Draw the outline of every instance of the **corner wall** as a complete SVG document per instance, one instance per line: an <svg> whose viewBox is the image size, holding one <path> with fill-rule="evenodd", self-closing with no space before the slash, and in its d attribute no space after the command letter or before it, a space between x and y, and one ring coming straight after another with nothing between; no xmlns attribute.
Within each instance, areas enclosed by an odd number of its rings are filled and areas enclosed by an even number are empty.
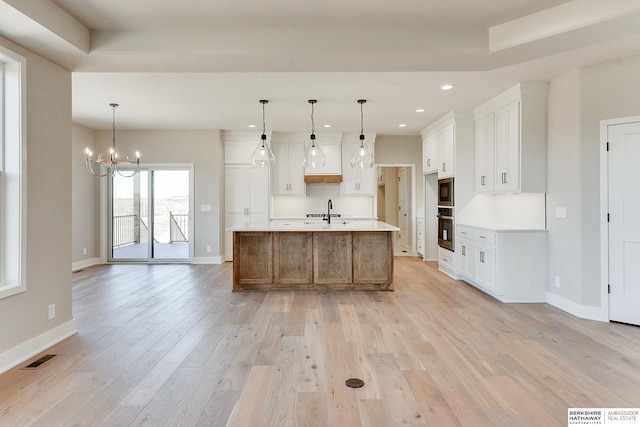
<svg viewBox="0 0 640 427"><path fill-rule="evenodd" d="M0 300L0 372L21 362L76 332L75 322L72 317L71 294L71 265L72 208L71 148L72 132L71 109L71 73L5 39L0 38L0 45L27 58L26 107L27 168L26 185L27 232L26 241L26 291ZM48 321L48 304L56 304L56 317Z"/></svg>

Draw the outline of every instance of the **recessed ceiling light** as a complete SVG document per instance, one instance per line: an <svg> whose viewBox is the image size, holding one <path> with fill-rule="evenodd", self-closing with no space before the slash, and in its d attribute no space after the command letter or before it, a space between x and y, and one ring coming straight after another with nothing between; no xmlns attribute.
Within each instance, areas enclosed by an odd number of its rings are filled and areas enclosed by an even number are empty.
<svg viewBox="0 0 640 427"><path fill-rule="evenodd" d="M417 108L415 111L418 113L424 112L426 110L423 108Z"/></svg>
<svg viewBox="0 0 640 427"><path fill-rule="evenodd" d="M451 84L445 84L441 86L441 89L444 90L451 90L454 86Z"/></svg>
<svg viewBox="0 0 640 427"><path fill-rule="evenodd" d="M322 126L325 128L330 128L333 126L329 124L326 124Z"/></svg>
<svg viewBox="0 0 640 427"><path fill-rule="evenodd" d="M407 125L403 123L404 124L399 124L399 127L406 127Z"/></svg>
<svg viewBox="0 0 640 427"><path fill-rule="evenodd" d="M252 124L248 125L249 128L256 128L256 125Z"/></svg>

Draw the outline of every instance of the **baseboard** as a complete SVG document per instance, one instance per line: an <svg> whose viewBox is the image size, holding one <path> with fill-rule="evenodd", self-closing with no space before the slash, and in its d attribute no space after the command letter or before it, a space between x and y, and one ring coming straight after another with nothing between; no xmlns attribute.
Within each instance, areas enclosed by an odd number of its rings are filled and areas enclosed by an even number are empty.
<svg viewBox="0 0 640 427"><path fill-rule="evenodd" d="M223 262L222 257L218 256L214 257L193 257L191 263L194 264L222 264Z"/></svg>
<svg viewBox="0 0 640 427"><path fill-rule="evenodd" d="M95 265L102 264L102 261L100 257L93 257L95 258L91 258L84 260L72 263L72 272L75 271Z"/></svg>
<svg viewBox="0 0 640 427"><path fill-rule="evenodd" d="M0 374L14 367L69 337L77 333L76 323L73 319L33 338L5 352L0 354Z"/></svg>
<svg viewBox="0 0 640 427"><path fill-rule="evenodd" d="M549 292L546 292L546 302L553 306L577 317L585 319L608 322L609 320L600 307L588 306L580 304L568 299Z"/></svg>

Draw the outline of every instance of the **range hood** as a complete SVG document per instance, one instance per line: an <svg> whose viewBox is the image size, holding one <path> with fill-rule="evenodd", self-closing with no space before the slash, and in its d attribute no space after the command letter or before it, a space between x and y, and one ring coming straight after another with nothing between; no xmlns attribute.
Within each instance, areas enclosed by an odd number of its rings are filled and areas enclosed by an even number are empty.
<svg viewBox="0 0 640 427"><path fill-rule="evenodd" d="M342 175L305 175L304 178L305 183L342 183Z"/></svg>

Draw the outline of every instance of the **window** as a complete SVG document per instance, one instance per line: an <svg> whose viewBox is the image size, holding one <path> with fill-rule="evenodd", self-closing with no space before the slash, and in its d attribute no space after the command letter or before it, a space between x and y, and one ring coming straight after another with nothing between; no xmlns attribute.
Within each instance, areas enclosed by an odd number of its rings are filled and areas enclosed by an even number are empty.
<svg viewBox="0 0 640 427"><path fill-rule="evenodd" d="M26 163L24 155L26 151L24 126L25 114L25 58L5 49L0 46L0 298L26 291L26 214L25 210L26 196Z"/></svg>

